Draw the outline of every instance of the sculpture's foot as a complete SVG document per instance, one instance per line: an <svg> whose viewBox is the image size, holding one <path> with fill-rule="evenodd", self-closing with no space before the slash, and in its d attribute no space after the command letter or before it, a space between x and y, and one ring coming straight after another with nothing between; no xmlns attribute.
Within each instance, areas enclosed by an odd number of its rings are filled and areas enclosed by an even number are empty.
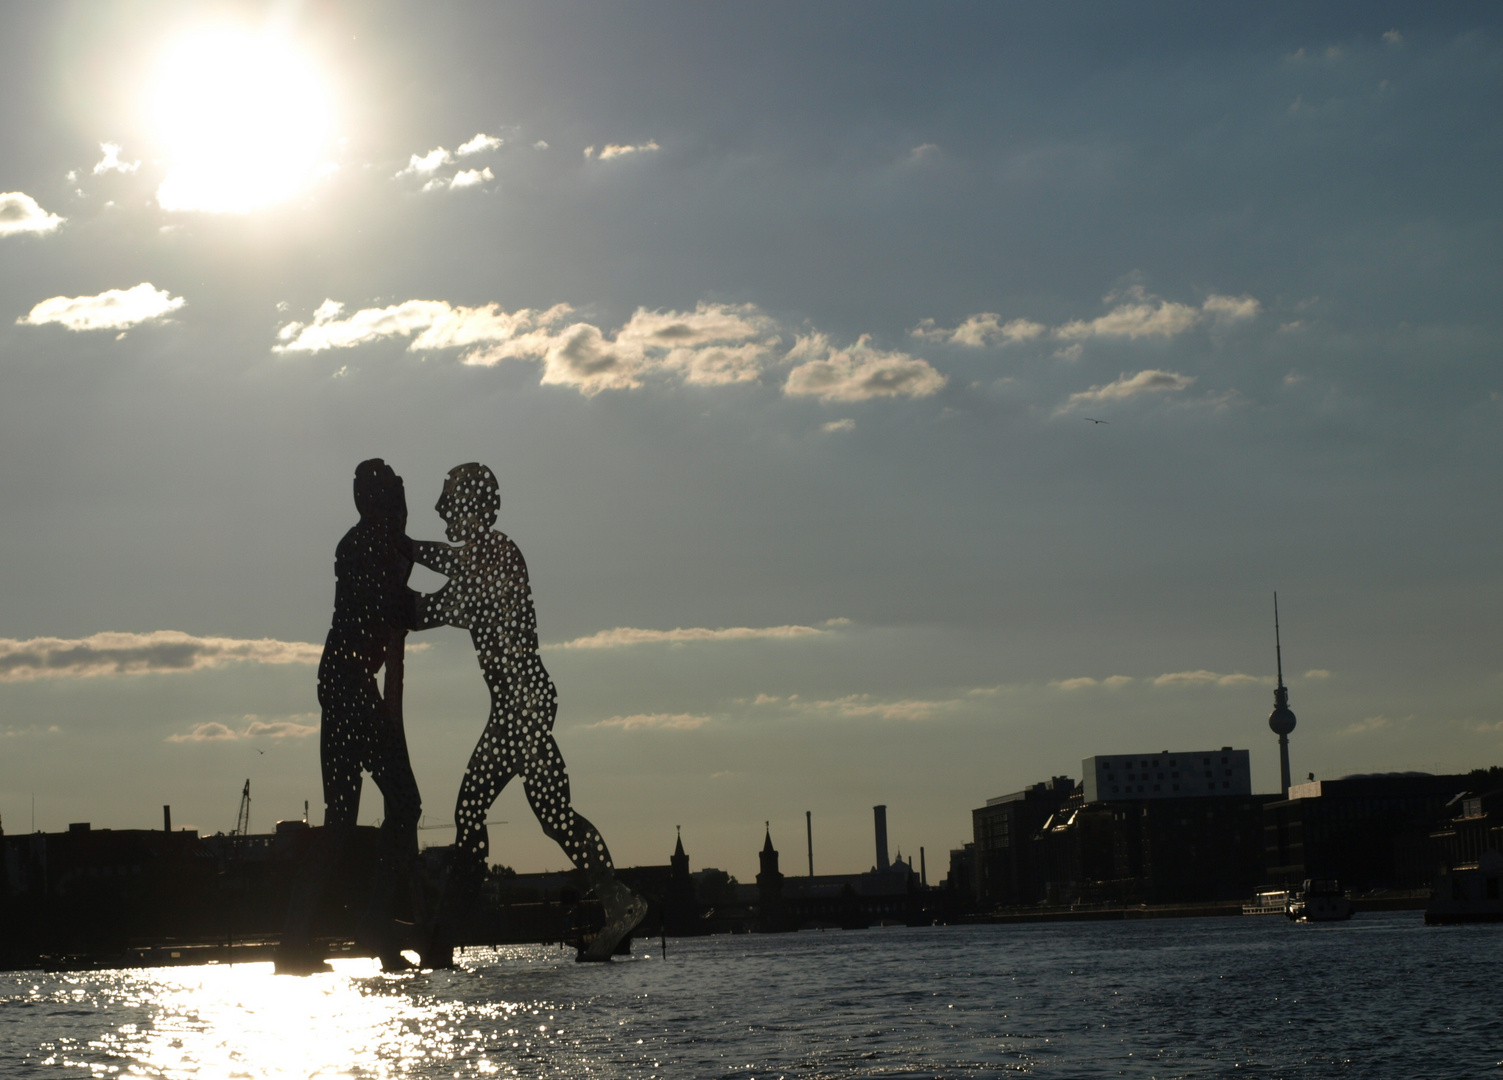
<svg viewBox="0 0 1503 1080"><path fill-rule="evenodd" d="M582 962L609 962L617 946L646 916L647 902L611 876L597 884L596 890L604 907L605 923L589 944L577 953L576 960Z"/></svg>
<svg viewBox="0 0 1503 1080"><path fill-rule="evenodd" d="M306 975L332 972L332 967L321 957L306 947L282 947L277 950L274 960L274 970L276 974L295 975L302 976Z"/></svg>
<svg viewBox="0 0 1503 1080"><path fill-rule="evenodd" d="M382 972L388 974L399 973L416 970L416 966L400 953L400 952L381 955L380 960Z"/></svg>
<svg viewBox="0 0 1503 1080"><path fill-rule="evenodd" d="M447 918L443 918L437 925L430 927L426 939L419 944L420 964L425 970L448 970L454 968L452 937L452 926Z"/></svg>

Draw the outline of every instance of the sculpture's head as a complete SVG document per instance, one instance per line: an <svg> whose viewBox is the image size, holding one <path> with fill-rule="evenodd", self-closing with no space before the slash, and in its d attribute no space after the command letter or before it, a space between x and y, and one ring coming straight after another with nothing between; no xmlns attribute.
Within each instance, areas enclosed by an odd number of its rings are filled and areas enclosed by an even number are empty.
<svg viewBox="0 0 1503 1080"><path fill-rule="evenodd" d="M404 484L400 476L379 457L361 462L357 467L354 478L354 501L362 518L371 520L386 519L400 529L405 528L407 513Z"/></svg>
<svg viewBox="0 0 1503 1080"><path fill-rule="evenodd" d="M452 468L445 481L443 492L434 508L446 524L446 533L451 541L459 542L468 540L480 535L494 524L500 501L497 481L490 469L482 464L471 462Z"/></svg>

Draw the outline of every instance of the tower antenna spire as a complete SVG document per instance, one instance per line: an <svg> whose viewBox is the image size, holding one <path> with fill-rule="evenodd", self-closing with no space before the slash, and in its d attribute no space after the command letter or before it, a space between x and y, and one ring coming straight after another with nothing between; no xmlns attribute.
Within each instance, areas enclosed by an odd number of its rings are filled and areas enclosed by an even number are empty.
<svg viewBox="0 0 1503 1080"><path fill-rule="evenodd" d="M1277 595L1275 590L1274 595L1275 629L1276 633L1276 658L1278 677L1278 684L1281 689L1283 686L1282 675L1280 634L1278 610Z"/></svg>
<svg viewBox="0 0 1503 1080"><path fill-rule="evenodd" d="M1288 690L1283 682L1280 631L1276 590L1274 602L1278 682L1275 692L1275 707L1269 718L1269 726L1279 737L1281 783L1284 799L1289 798L1290 778L1290 767L1288 747L1288 735L1296 725L1296 717L1288 705Z"/></svg>

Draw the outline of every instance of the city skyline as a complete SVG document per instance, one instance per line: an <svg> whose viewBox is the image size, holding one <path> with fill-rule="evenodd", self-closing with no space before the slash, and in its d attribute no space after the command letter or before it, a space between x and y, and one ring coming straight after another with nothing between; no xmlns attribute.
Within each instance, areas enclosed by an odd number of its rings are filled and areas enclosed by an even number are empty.
<svg viewBox="0 0 1503 1080"><path fill-rule="evenodd" d="M1381 771L1461 772L1503 762L1500 530L1499 104L1500 17L1495 7L1064 5L607 6L8 4L0 66L0 541L0 816L9 832L36 827L158 828L165 803L179 824L228 831L249 776L257 829L320 807L315 669L333 601L333 546L355 520L349 485L357 461L380 455L405 478L413 539L444 535L434 504L450 467L479 460L500 480L499 526L525 554L576 807L602 828L620 865L663 863L680 824L693 862L752 880L766 820L781 852L801 854L809 810L818 873L867 869L873 804L887 805L892 849L938 857L969 839L970 809L1104 755L1223 744L1249 750L1253 793L1279 791L1272 594L1277 590L1293 781ZM427 823L453 822L454 792L489 705L468 636L449 628L410 635L404 703ZM521 870L560 869L563 860L510 789L492 812L492 858Z"/></svg>

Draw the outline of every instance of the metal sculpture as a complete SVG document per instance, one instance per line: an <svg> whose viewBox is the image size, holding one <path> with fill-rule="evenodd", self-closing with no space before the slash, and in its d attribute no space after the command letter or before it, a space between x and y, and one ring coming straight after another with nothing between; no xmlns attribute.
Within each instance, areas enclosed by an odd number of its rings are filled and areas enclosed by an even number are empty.
<svg viewBox="0 0 1503 1080"><path fill-rule="evenodd" d="M552 733L557 711L557 691L539 657L536 619L525 562L519 549L505 534L493 528L500 505L497 482L489 467L469 462L450 470L436 506L451 544L418 540L412 544L412 560L450 579L438 591L416 597L415 629L449 625L469 630L491 698L490 714L464 774L455 809L456 838L445 886L444 909L462 913L478 894L490 845L484 817L509 780L520 775L530 805L541 826L585 876L605 908L605 926L578 958L607 961L618 943L644 917L647 904L616 879L609 851L597 828L572 808L566 765Z"/></svg>
<svg viewBox="0 0 1503 1080"><path fill-rule="evenodd" d="M411 542L405 535L407 511L403 481L381 458L361 462L354 476L354 500L361 519L340 541L335 556L336 590L333 616L318 670L318 697L321 708L320 753L325 806L324 827L317 854L294 892L278 958L278 970L310 970L322 965L311 952L310 924L330 873L351 850L364 772L369 770L384 799L381 854L364 921L364 935L387 969L406 967L392 910L399 880L411 881L422 805L407 751L401 706L404 640L412 621L415 594L406 587L412 565ZM384 667L384 695L376 679Z"/></svg>

